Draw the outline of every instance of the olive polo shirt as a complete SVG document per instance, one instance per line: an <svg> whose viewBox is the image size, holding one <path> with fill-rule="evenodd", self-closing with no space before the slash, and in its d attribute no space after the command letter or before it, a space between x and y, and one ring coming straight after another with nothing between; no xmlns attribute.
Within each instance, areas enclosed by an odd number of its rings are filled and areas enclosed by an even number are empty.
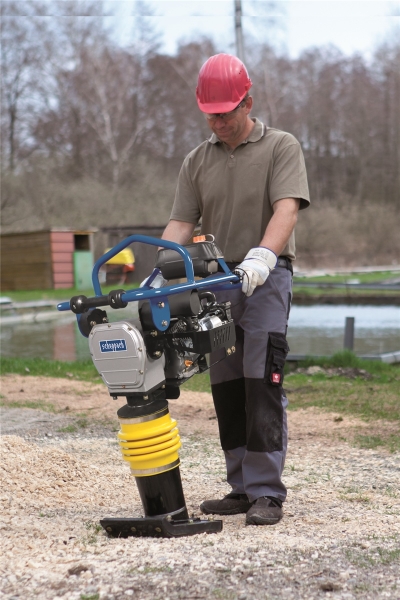
<svg viewBox="0 0 400 600"><path fill-rule="evenodd" d="M223 252L225 260L229 262L241 262L250 249L259 245L267 225L273 214L272 206L277 200L285 198L301 198L300 209L306 208L310 202L304 158L299 142L290 134L276 129L267 127L257 119L253 119L255 125L248 138L232 151L214 134L191 152L185 159L180 172L175 199L170 219L196 224L202 216L201 234L214 234L217 244ZM295 260L295 240L293 232L282 255Z"/></svg>

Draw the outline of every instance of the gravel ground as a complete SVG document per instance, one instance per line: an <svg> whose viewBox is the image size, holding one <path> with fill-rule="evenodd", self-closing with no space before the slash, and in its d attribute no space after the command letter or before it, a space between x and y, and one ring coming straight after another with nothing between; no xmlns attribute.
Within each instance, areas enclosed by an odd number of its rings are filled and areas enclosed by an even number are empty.
<svg viewBox="0 0 400 600"><path fill-rule="evenodd" d="M234 600L330 598L400 599L400 455L381 451L356 449L339 439L345 427L363 426L354 420L337 421L336 415L311 409L289 413L291 435L285 475L288 492L284 519L273 527L244 526L244 515L223 517L223 533L172 539L135 538L109 539L98 525L99 519L108 516L141 516L142 508L135 482L121 458L115 432L115 413L117 405L104 395L101 386L91 386L92 398L82 400L89 387L85 383L29 378L29 395L25 379L14 376L2 379L2 394L9 401L43 398L54 401L59 411L68 402L68 413L49 413L27 408L3 408L1 455L2 480L0 522L3 558L0 565L0 599L25 598L83 600L117 600L131 597L138 600L217 599L221 598ZM220 497L229 492L209 394L186 393L170 407L182 432L181 473L189 513L199 516L198 504L207 497ZM86 410L95 409L97 403L104 420L79 427L76 412L86 402Z"/></svg>

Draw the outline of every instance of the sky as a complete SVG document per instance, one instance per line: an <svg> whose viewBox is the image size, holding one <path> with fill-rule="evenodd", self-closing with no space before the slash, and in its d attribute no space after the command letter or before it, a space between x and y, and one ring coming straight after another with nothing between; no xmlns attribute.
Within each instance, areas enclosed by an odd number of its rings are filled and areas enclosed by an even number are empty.
<svg viewBox="0 0 400 600"><path fill-rule="evenodd" d="M389 36L400 35L400 0L275 0L273 10L262 0L242 0L244 34L251 34L261 42L267 41L294 59L306 48L331 44L336 46L346 55L361 53L368 59L376 46L386 40ZM161 51L170 54L176 53L178 41L187 41L196 36L206 35L211 37L216 41L219 50L235 53L234 36L233 0L147 0L146 5L154 15L147 18L160 34L162 42ZM114 27L117 36L121 43L126 44L132 40L135 19L134 15L137 5L134 0L112 0L112 11L115 16ZM277 26L271 27L263 16L274 17Z"/></svg>

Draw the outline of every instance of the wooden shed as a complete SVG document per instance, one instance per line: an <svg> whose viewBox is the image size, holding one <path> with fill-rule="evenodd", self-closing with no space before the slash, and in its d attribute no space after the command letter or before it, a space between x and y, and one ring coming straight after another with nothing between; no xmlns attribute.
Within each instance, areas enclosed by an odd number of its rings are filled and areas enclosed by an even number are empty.
<svg viewBox="0 0 400 600"><path fill-rule="evenodd" d="M93 235L97 229L81 231L62 229L52 229L44 231L5 234L0 236L1 242L1 290L11 290L55 289L68 288L86 289L91 287L91 273L93 265Z"/></svg>

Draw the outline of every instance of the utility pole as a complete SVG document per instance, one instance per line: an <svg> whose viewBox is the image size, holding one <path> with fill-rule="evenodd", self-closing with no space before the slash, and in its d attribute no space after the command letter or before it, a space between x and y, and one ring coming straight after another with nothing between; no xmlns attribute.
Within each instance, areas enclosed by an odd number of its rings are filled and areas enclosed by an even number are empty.
<svg viewBox="0 0 400 600"><path fill-rule="evenodd" d="M234 5L235 3L235 29L236 51L237 57L244 63L244 50L243 43L242 20L242 4L241 0L235 0Z"/></svg>

